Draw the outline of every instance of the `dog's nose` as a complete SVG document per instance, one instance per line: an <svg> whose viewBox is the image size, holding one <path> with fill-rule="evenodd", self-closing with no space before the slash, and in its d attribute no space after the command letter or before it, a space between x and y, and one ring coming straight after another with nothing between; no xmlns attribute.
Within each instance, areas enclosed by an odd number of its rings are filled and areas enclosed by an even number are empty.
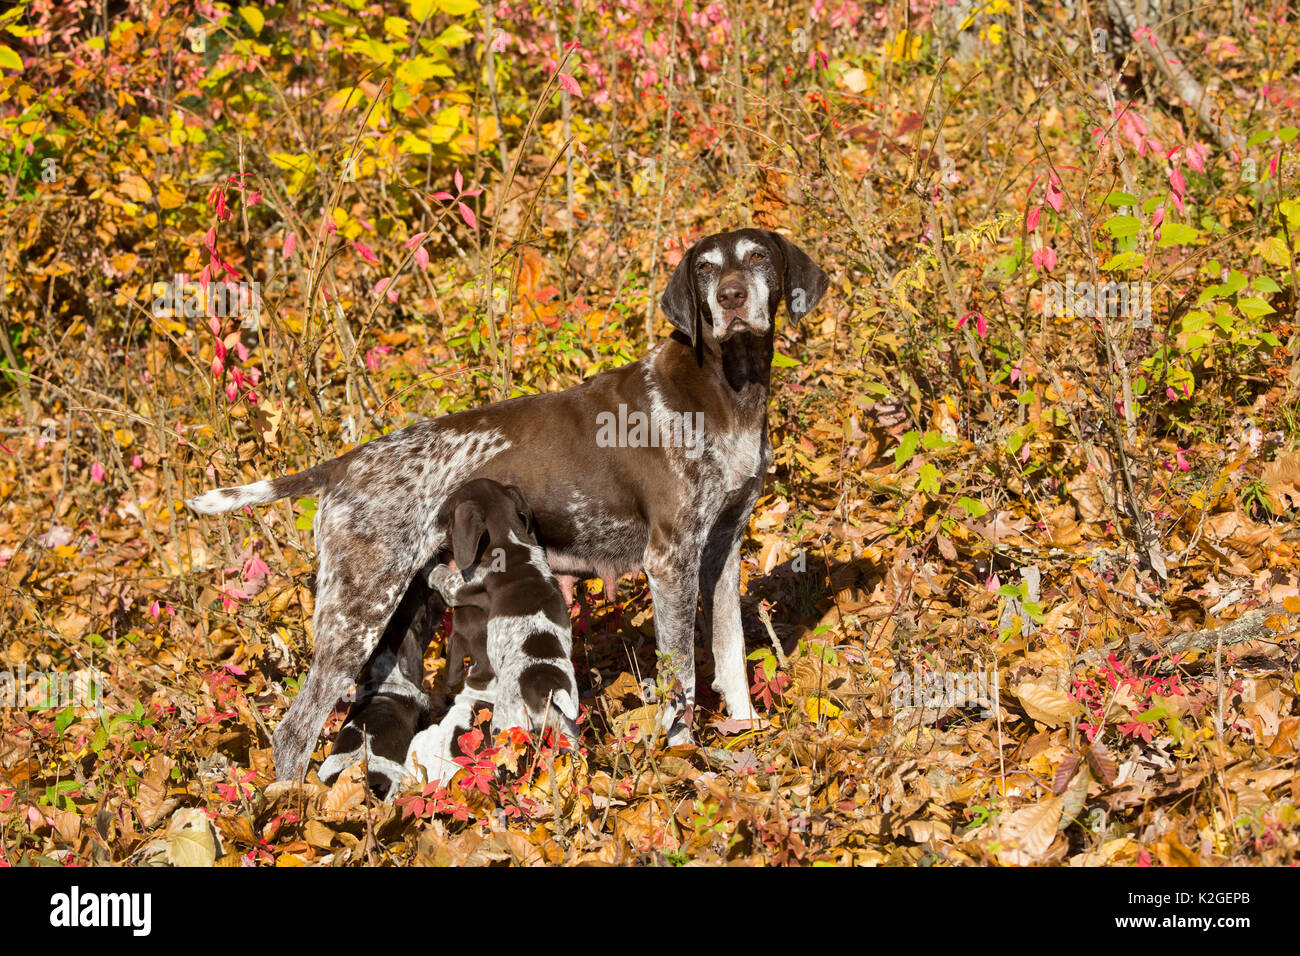
<svg viewBox="0 0 1300 956"><path fill-rule="evenodd" d="M747 291L743 283L734 278L725 280L718 287L716 295L719 306L725 310L736 309L745 304L747 297Z"/></svg>

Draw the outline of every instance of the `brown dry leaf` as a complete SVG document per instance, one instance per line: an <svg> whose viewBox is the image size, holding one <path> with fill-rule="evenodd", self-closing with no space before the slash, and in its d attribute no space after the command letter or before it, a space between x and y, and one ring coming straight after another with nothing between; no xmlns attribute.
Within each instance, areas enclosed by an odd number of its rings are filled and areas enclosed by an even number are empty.
<svg viewBox="0 0 1300 956"><path fill-rule="evenodd" d="M161 753L152 757L140 782L135 805L141 824L146 830L151 829L163 818L176 808L178 800L169 796L170 771L176 762Z"/></svg>
<svg viewBox="0 0 1300 956"><path fill-rule="evenodd" d="M1021 864L1032 862L1042 857L1055 839L1065 802L1064 797L1054 796L1040 803L1018 810L1003 820L999 828L999 841L1008 844L1007 862ZM1006 851L999 851L1001 858Z"/></svg>
<svg viewBox="0 0 1300 956"><path fill-rule="evenodd" d="M1070 718L1078 713L1078 705L1067 693L1041 684L1023 682L1014 689L1015 695L1028 715L1032 718L1050 727L1057 727L1068 723Z"/></svg>
<svg viewBox="0 0 1300 956"><path fill-rule="evenodd" d="M360 805L365 801L366 779L362 765L358 763L344 770L338 777L323 799L322 808L326 813L339 813Z"/></svg>
<svg viewBox="0 0 1300 956"><path fill-rule="evenodd" d="M311 819L306 824L303 831L304 838L308 844L323 850L328 850L335 839L335 832L319 820Z"/></svg>
<svg viewBox="0 0 1300 956"><path fill-rule="evenodd" d="M1260 477L1267 488L1271 506L1277 514L1300 505L1300 452L1290 452L1264 466Z"/></svg>
<svg viewBox="0 0 1300 956"><path fill-rule="evenodd" d="M1098 476L1092 472L1085 472L1078 475L1068 483L1067 488L1071 500L1078 511L1081 520L1085 522L1094 522L1103 520L1106 511L1105 500L1100 487Z"/></svg>

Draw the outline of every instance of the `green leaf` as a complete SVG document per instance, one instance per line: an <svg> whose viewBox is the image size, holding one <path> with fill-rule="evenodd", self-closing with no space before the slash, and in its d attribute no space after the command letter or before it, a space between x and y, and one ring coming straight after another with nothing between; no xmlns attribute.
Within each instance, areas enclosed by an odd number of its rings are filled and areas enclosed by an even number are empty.
<svg viewBox="0 0 1300 956"><path fill-rule="evenodd" d="M1279 130L1277 133L1278 138L1284 143L1288 143L1292 141L1300 131L1296 126L1288 126Z"/></svg>
<svg viewBox="0 0 1300 956"><path fill-rule="evenodd" d="M1165 223L1161 228L1161 237L1156 246L1162 248L1186 244L1194 240L1200 235L1200 231L1193 227L1179 223Z"/></svg>
<svg viewBox="0 0 1300 956"><path fill-rule="evenodd" d="M265 16L261 10L252 6L241 6L238 11L240 15L248 24L252 29L255 35L260 35L265 21Z"/></svg>
<svg viewBox="0 0 1300 956"><path fill-rule="evenodd" d="M909 460L915 452L919 444L920 436L918 432L914 430L906 433L901 439L899 448L896 450L894 458L896 467L900 467Z"/></svg>
<svg viewBox="0 0 1300 956"><path fill-rule="evenodd" d="M1129 271L1142 268L1145 264L1145 255L1138 252L1131 251L1117 253L1100 266L1101 271Z"/></svg>
<svg viewBox="0 0 1300 956"><path fill-rule="evenodd" d="M1127 192L1119 191L1113 191L1103 199L1106 204L1114 206L1136 206L1139 202L1139 198Z"/></svg>
<svg viewBox="0 0 1300 956"><path fill-rule="evenodd" d="M1244 298L1239 298L1237 304L1238 309L1245 315L1255 318L1272 313L1275 311L1267 302L1260 298L1256 297L1246 297Z"/></svg>
<svg viewBox="0 0 1300 956"><path fill-rule="evenodd" d="M778 352L774 352L771 366L779 368L796 367L803 364L797 360Z"/></svg>
<svg viewBox="0 0 1300 956"><path fill-rule="evenodd" d="M1115 215L1105 222L1105 227L1115 239L1122 239L1137 235L1141 227L1141 221L1132 216L1122 215Z"/></svg>
<svg viewBox="0 0 1300 956"><path fill-rule="evenodd" d="M64 732L76 719L73 706L68 706L57 715L54 724L56 733L61 736Z"/></svg>
<svg viewBox="0 0 1300 956"><path fill-rule="evenodd" d="M989 509L981 502L975 499L963 495L957 500L956 504L968 513L969 517L977 519L987 514Z"/></svg>
<svg viewBox="0 0 1300 956"><path fill-rule="evenodd" d="M295 527L300 530L311 530L312 528L316 511L316 498L305 497L298 500L296 505L304 512L295 520Z"/></svg>
<svg viewBox="0 0 1300 956"><path fill-rule="evenodd" d="M939 494L940 481L942 474L933 464L926 462L921 467L917 487L918 491L934 495Z"/></svg>

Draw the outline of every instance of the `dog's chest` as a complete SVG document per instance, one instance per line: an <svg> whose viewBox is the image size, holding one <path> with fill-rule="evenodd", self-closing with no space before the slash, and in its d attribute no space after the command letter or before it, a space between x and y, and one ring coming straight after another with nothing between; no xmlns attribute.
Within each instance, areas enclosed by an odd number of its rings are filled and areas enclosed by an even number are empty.
<svg viewBox="0 0 1300 956"><path fill-rule="evenodd" d="M713 465L717 470L719 490L729 493L739 490L756 477L762 478L770 457L764 428L746 428L719 432L712 437Z"/></svg>

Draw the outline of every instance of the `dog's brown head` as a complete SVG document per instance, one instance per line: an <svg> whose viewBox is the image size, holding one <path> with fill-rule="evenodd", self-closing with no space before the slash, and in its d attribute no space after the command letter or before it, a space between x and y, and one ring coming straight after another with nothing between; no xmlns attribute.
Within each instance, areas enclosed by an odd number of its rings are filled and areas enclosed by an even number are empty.
<svg viewBox="0 0 1300 956"><path fill-rule="evenodd" d="M503 553L510 546L512 533L517 542L536 545L536 522L532 511L522 494L517 488L500 484L490 479L481 478L469 481L457 488L445 501L438 513L437 522L446 530L446 538L457 566L467 580L480 562L499 548Z"/></svg>
<svg viewBox="0 0 1300 956"><path fill-rule="evenodd" d="M701 334L722 343L738 334L771 335L778 306L783 299L795 325L818 303L829 283L826 274L802 251L781 235L767 230L745 229L708 236L690 248L676 267L660 303L672 324L688 336L693 346Z"/></svg>

